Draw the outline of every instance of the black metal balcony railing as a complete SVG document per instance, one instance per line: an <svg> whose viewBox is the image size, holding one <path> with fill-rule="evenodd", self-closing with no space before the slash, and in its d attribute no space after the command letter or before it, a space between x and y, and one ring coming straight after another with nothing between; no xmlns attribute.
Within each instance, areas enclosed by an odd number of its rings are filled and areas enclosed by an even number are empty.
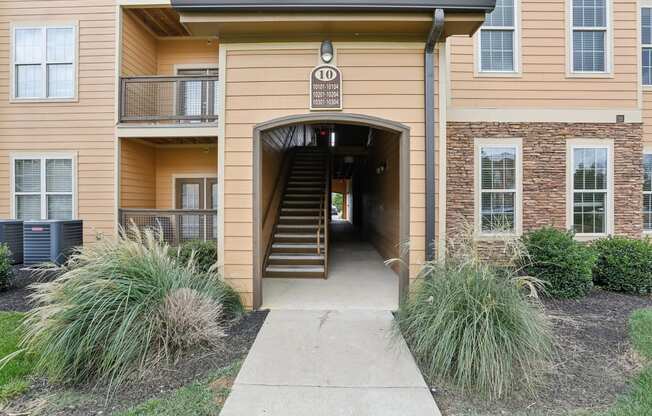
<svg viewBox="0 0 652 416"><path fill-rule="evenodd" d="M121 77L119 119L120 123L132 123L136 122L145 123L169 124L194 123L216 123L218 118L218 76L177 76L163 77L159 76L147 77Z"/></svg>
<svg viewBox="0 0 652 416"><path fill-rule="evenodd" d="M131 227L136 226L142 231L149 229L161 233L164 241L173 246L176 246L184 242L192 240L202 240L204 241L217 240L218 233L217 224L217 210L168 210L146 209L120 209L119 216L120 225L128 232Z"/></svg>

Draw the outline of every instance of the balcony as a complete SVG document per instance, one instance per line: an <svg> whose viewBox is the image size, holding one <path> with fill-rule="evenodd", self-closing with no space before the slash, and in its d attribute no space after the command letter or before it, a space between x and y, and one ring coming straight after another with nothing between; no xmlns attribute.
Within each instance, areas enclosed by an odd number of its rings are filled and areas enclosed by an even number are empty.
<svg viewBox="0 0 652 416"><path fill-rule="evenodd" d="M200 209L196 210L176 209L172 210L152 209L119 209L119 223L128 232L131 227L135 226L142 231L150 229L161 233L164 241L172 246L177 246L187 241L195 240L210 241L216 241L218 233L217 224L217 210Z"/></svg>
<svg viewBox="0 0 652 416"><path fill-rule="evenodd" d="M218 83L219 77L215 75L184 75L182 76L144 76L122 77L120 83L119 123L123 125L183 126L190 127L215 126L218 120Z"/></svg>

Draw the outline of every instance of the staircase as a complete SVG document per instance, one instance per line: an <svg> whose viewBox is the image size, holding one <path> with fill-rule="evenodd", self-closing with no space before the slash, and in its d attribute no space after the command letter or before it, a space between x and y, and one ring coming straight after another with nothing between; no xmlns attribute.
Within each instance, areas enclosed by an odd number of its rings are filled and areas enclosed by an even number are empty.
<svg viewBox="0 0 652 416"><path fill-rule="evenodd" d="M330 209L328 198L329 159L327 151L316 147L300 147L295 152L283 195L279 213L265 265L265 277L284 278L326 278L327 271L328 229L327 225L330 217Z"/></svg>

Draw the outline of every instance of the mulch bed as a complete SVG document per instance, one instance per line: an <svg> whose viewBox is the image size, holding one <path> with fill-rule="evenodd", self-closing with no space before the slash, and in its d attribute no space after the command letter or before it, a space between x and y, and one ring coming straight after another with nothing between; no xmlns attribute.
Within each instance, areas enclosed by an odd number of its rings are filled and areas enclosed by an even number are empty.
<svg viewBox="0 0 652 416"><path fill-rule="evenodd" d="M40 413L54 416L63 415L70 416L105 415L128 408L150 399L162 396L183 386L202 379L219 369L245 358L267 315L267 311L251 312L231 325L227 332L224 348L218 351L197 351L186 355L174 365L157 369L146 375L141 379L119 388L107 403L107 389L91 385L83 386L70 390L50 385L43 379L35 380L29 392L11 404L11 413L24 414ZM13 311L24 312L30 310L29 296L32 292L28 285L54 278L54 274L35 273L29 270L20 270L17 266L9 288L0 292L0 311Z"/></svg>
<svg viewBox="0 0 652 416"><path fill-rule="evenodd" d="M561 415L580 410L597 411L605 410L614 404L618 396L627 390L627 382L641 369L641 363L630 348L628 333L628 320L631 313L635 310L652 306L652 297L629 296L595 289L588 297L577 300L544 300L546 314L550 317L556 338L556 359L546 386L537 393L536 397L518 396L495 402L472 400L468 396L453 389L439 386L433 387L433 394L444 415L503 415L507 414L526 415Z"/></svg>
<svg viewBox="0 0 652 416"><path fill-rule="evenodd" d="M48 385L45 380L37 380L27 394L11 404L11 411L18 414L22 411L38 408L49 416L70 416L109 415L118 411L124 410L151 399L163 396L181 387L203 379L218 370L245 358L253 343L267 315L267 311L260 311L247 314L228 329L224 348L219 351L200 351L188 354L172 366L157 369L148 374L141 380L135 381L118 389L107 404L106 388L99 388L89 385L67 391L61 388Z"/></svg>
<svg viewBox="0 0 652 416"><path fill-rule="evenodd" d="M43 273L25 269L21 270L20 266L15 266L12 280L10 281L8 289L0 290L0 311L8 311L25 312L31 309L29 302L29 295L33 294L29 286L34 283L48 281L56 276L52 273Z"/></svg>

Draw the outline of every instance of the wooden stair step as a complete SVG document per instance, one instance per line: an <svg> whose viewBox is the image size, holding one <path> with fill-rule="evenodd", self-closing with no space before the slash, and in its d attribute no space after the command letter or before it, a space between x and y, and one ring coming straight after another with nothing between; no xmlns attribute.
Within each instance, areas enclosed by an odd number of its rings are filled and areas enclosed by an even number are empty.
<svg viewBox="0 0 652 416"><path fill-rule="evenodd" d="M274 234L274 239L308 239L308 240L312 239L313 241L317 239L317 233L278 233ZM325 234L320 234L320 239L323 239L324 235Z"/></svg>
<svg viewBox="0 0 652 416"><path fill-rule="evenodd" d="M268 258L269 264L296 264L315 265L323 264L325 260L325 256L322 254L298 253L297 254L291 253L271 253Z"/></svg>
<svg viewBox="0 0 652 416"><path fill-rule="evenodd" d="M299 232L311 229L315 229L319 228L323 230L324 226L322 223L320 227L317 223L312 224L278 224L276 228L285 232Z"/></svg>
<svg viewBox="0 0 652 416"><path fill-rule="evenodd" d="M318 216L306 216L286 215L281 215L279 218L280 222L287 221L302 221L313 220L316 224L320 217Z"/></svg>
<svg viewBox="0 0 652 416"><path fill-rule="evenodd" d="M273 269L277 271L290 271L303 272L307 271L314 272L323 272L325 267L321 266L295 265L276 265L274 266L267 266L267 270Z"/></svg>
<svg viewBox="0 0 652 416"><path fill-rule="evenodd" d="M287 250L296 250L296 252L302 252L306 250L314 250L315 253L318 248L324 249L324 244L320 243L318 247L317 243L295 243L287 242L289 243L274 242L272 245L272 250L285 250L287 253Z"/></svg>

